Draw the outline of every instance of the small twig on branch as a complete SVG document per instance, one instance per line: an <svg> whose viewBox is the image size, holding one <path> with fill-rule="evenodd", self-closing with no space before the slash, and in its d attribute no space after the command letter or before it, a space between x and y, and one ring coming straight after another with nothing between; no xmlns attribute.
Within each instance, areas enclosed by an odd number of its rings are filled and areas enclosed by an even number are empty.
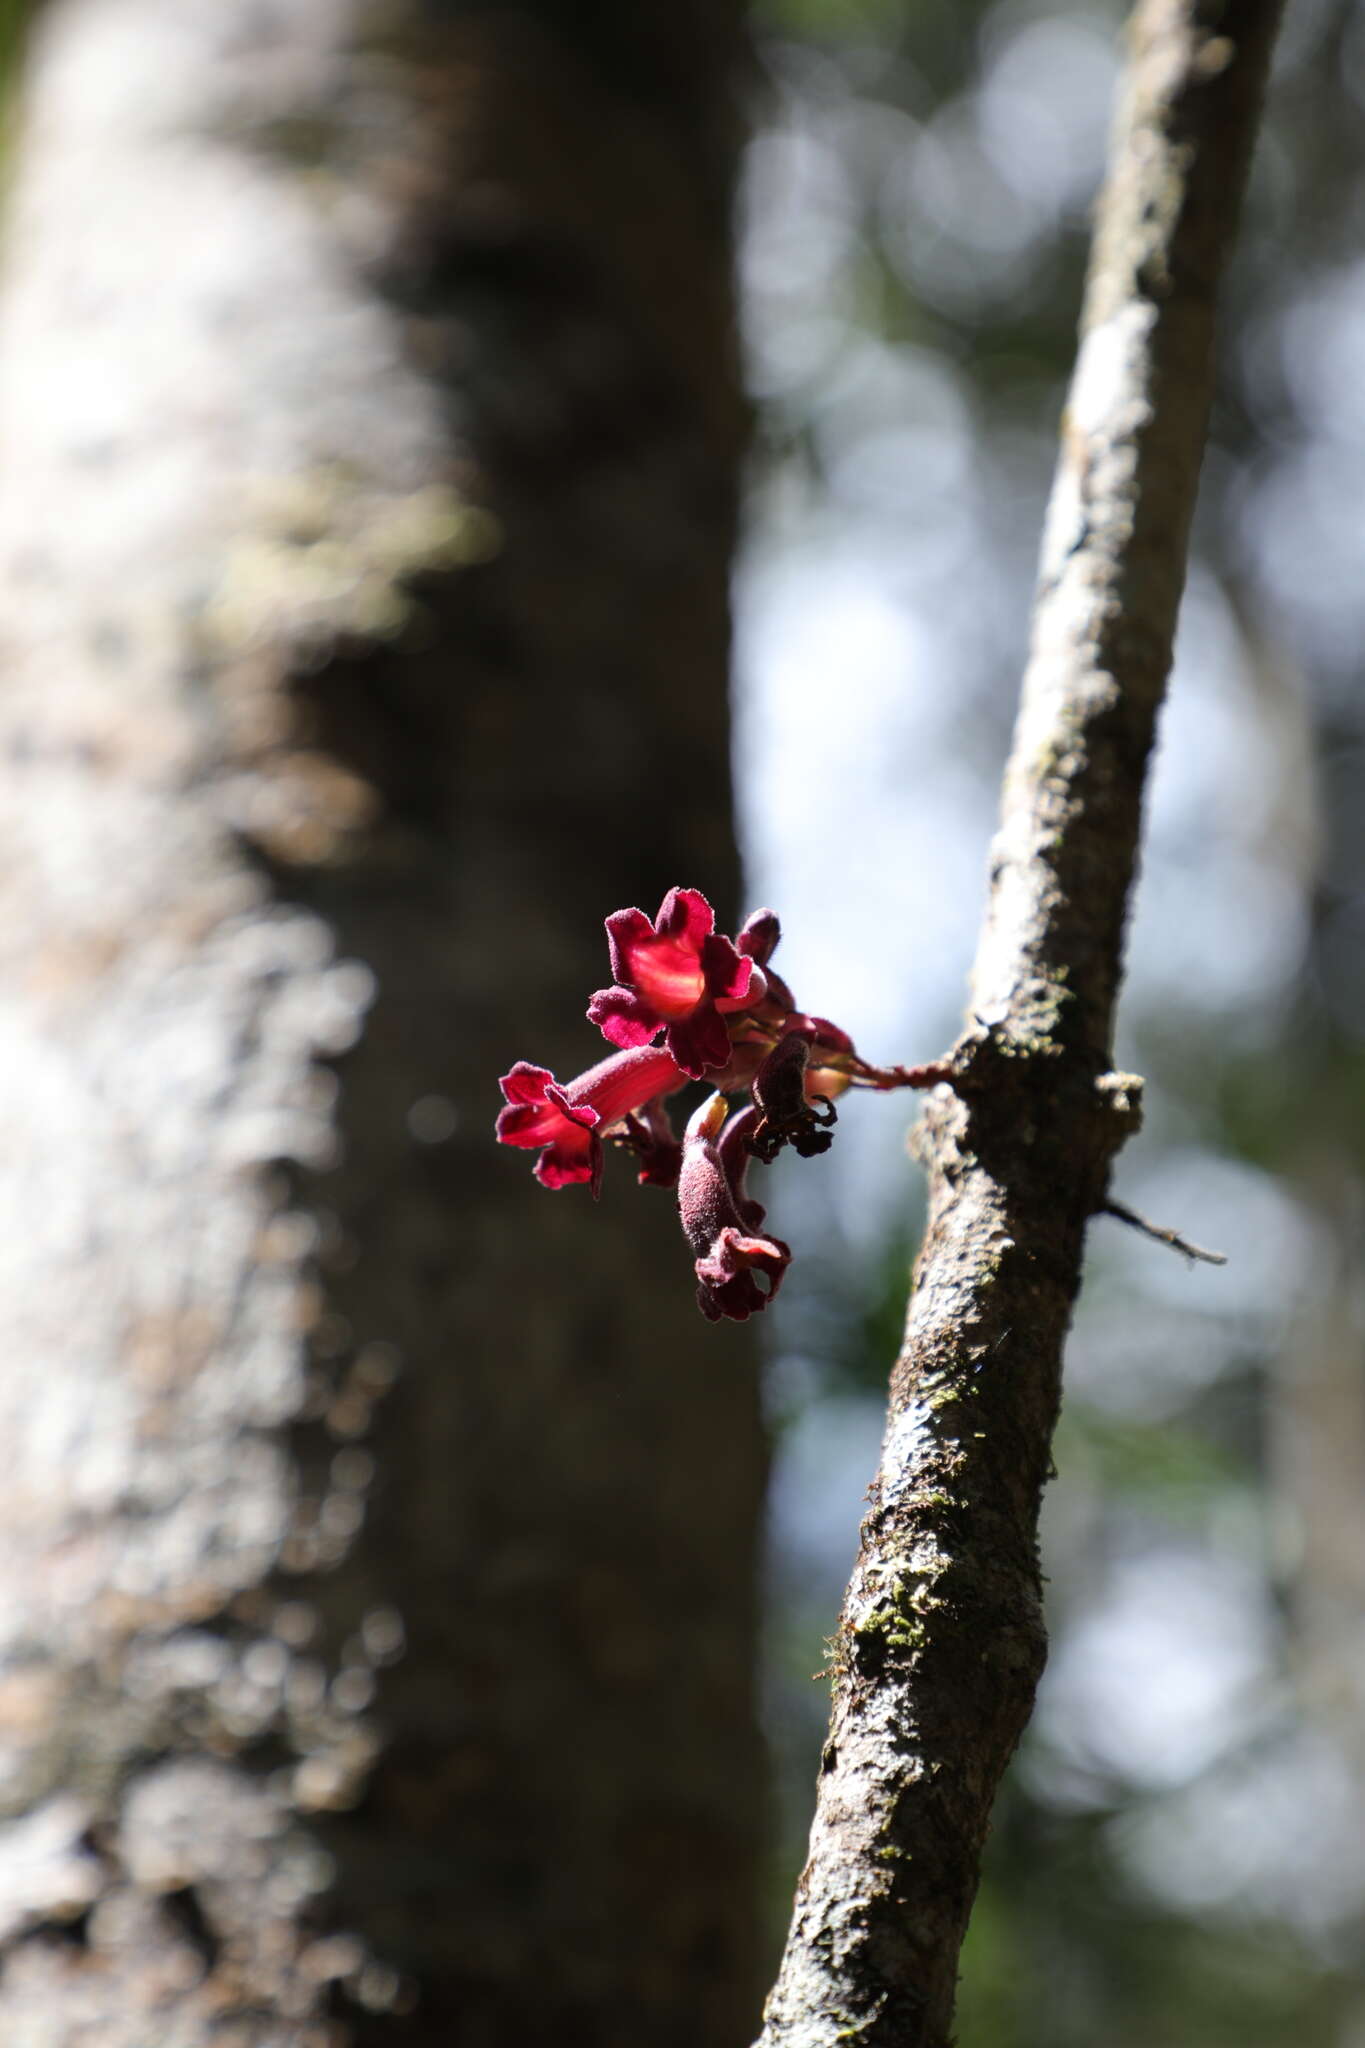
<svg viewBox="0 0 1365 2048"><path fill-rule="evenodd" d="M1099 1212L1116 1218L1150 1238L1177 1251L1190 1260L1221 1266L1227 1264L1227 1255L1198 1245L1174 1230L1157 1225L1129 1207L1112 1199L1106 1200Z"/></svg>
<svg viewBox="0 0 1365 2048"><path fill-rule="evenodd" d="M929 1213L902 1350L892 1373L887 1433L834 1650L834 1700L810 1845L783 1963L766 2011L760 2048L943 2048L950 2036L958 1958L997 1784L1030 1712L1045 1649L1035 1531L1060 1388L1060 1362L1090 1216L1107 1206L1111 1162L1137 1120L1137 1084L1107 1070L1146 764L1168 669L1211 392L1214 295L1234 231L1280 0L1138 0L1124 98L1099 214L1081 333L1043 549L1032 646L993 856L991 892L970 998L980 1024L955 1050L926 1106L918 1147L929 1173Z"/></svg>

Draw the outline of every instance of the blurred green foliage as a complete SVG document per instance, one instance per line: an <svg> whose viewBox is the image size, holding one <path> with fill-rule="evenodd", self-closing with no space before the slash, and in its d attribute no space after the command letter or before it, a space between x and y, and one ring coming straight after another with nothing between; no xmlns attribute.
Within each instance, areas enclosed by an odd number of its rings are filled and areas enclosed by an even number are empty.
<svg viewBox="0 0 1365 2048"><path fill-rule="evenodd" d="M37 6L41 5L41 0L0 0L0 172L8 155L14 102L26 37Z"/></svg>
<svg viewBox="0 0 1365 2048"><path fill-rule="evenodd" d="M38 0L0 0L0 79L7 90L13 85L15 68L22 53L24 39Z"/></svg>

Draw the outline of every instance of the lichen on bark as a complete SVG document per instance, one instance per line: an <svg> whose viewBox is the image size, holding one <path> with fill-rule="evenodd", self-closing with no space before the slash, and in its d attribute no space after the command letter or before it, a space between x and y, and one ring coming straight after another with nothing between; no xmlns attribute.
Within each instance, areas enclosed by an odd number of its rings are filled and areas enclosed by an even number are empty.
<svg viewBox="0 0 1365 2048"><path fill-rule="evenodd" d="M834 1700L810 1845L782 1967L766 2010L761 2048L943 2048L950 2036L957 1966L995 1790L1028 1716L1046 1650L1035 1530L1060 1390L1061 1357L1090 1217L1104 1205L1113 1157L1140 1117L1140 1081L1112 1071L1110 1048L1146 768L1169 662L1211 390L1215 285L1232 238L1279 10L1275 0L1139 0L1043 547L1031 650L992 857L990 897L972 983L972 1024L953 1053L953 1080L930 1099L916 1143L929 1175L929 1211L901 1352L892 1371L887 1432L836 1641Z"/></svg>

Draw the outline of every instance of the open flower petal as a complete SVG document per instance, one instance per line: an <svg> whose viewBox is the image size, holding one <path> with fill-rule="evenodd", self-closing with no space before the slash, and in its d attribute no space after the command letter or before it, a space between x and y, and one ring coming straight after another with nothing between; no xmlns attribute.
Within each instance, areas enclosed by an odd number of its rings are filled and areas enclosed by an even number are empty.
<svg viewBox="0 0 1365 2048"><path fill-rule="evenodd" d="M653 924L640 909L627 909L608 916L606 925L613 976L618 983L635 988L665 1021L687 1015L706 990L701 956L706 938L714 932L714 914L706 898L699 891L675 888L665 897Z"/></svg>
<svg viewBox="0 0 1365 2048"><path fill-rule="evenodd" d="M602 1139L638 1110L680 1087L686 1076L665 1049L645 1048L619 1052L561 1087L548 1069L519 1061L499 1082L508 1103L496 1119L497 1140L516 1147L543 1148L533 1171L545 1187L556 1188L586 1182L598 1197L603 1169Z"/></svg>
<svg viewBox="0 0 1365 2048"><path fill-rule="evenodd" d="M722 1011L730 1011L759 1000L766 990L766 978L761 968L748 956L741 955L732 941L724 935L711 933L702 945L701 960L706 993Z"/></svg>
<svg viewBox="0 0 1365 2048"><path fill-rule="evenodd" d="M762 969L714 928L714 914L705 897L695 890L674 889L666 896L653 922L637 907L615 912L605 920L615 986L595 993L587 1013L611 1043L624 1047L647 1044L664 1032L668 1049L682 1070L693 1079L727 1064L730 1044L721 1013L737 1011L762 998L767 987Z"/></svg>
<svg viewBox="0 0 1365 2048"><path fill-rule="evenodd" d="M624 1049L648 1044L657 1038L663 1026L660 1018L635 991L620 986L594 992L589 1002L587 1013L589 1020L600 1028L608 1042Z"/></svg>
<svg viewBox="0 0 1365 2048"><path fill-rule="evenodd" d="M731 1046L726 1024L712 1004L702 1006L688 1019L669 1025L666 1032L666 1044L678 1065L690 1078L699 1079L710 1070L722 1069L730 1059Z"/></svg>
<svg viewBox="0 0 1365 2048"><path fill-rule="evenodd" d="M552 1189L587 1181L597 1195L602 1171L602 1145L596 1129L601 1114L588 1103L574 1103L548 1070L520 1061L499 1081L508 1104L497 1117L496 1134L499 1142L523 1148L543 1148L533 1171L542 1184Z"/></svg>

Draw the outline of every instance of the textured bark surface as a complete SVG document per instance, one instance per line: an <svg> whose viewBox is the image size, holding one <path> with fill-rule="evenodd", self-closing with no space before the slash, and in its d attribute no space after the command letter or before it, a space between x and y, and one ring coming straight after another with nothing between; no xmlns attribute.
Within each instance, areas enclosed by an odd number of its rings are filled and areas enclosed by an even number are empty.
<svg viewBox="0 0 1365 2048"><path fill-rule="evenodd" d="M1138 1118L1140 1083L1108 1069L1126 906L1136 858L1144 772L1169 663L1210 396L1215 287L1234 229L1277 16L1275 0L1141 0L1134 18L1130 68L1099 225L1041 567L1033 643L993 855L990 901L971 992L975 1025L954 1053L955 1081L931 1097L919 1141L930 1176L930 1211L901 1354L893 1371L888 1430L837 1639L833 1710L807 1864L762 2043L807 2048L939 2048L949 2039L958 1959L996 1786L1029 1714L1045 1648L1035 1533L1087 1220L1105 1200L1111 1160Z"/></svg>
<svg viewBox="0 0 1365 2048"><path fill-rule="evenodd" d="M485 9L313 0L50 0L25 91L4 257L0 559L5 1178L3 1428L10 1482L0 1506L0 2037L17 2048L219 2048L396 2038L457 2044L738 2042L753 2029L759 1772L751 1686L754 1552L763 1458L748 1340L702 1329L671 1203L620 1172L596 1212L581 1189L551 1196L490 1139L498 1071L524 1056L571 1074L602 1051L581 1010L606 968L602 914L689 883L734 909L726 757L727 577L743 413L735 378L728 238L739 26L730 6Z"/></svg>

